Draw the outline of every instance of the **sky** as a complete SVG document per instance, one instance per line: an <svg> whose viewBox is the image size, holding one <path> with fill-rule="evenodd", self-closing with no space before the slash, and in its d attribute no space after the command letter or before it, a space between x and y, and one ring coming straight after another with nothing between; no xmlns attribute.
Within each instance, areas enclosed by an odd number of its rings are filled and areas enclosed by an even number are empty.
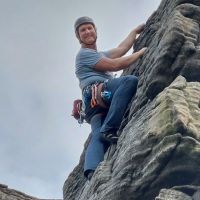
<svg viewBox="0 0 200 200"><path fill-rule="evenodd" d="M74 61L80 45L74 34L74 21L81 16L89 16L93 18L97 26L98 38L97 45L99 50L107 50L116 47L128 34L133 28L142 23L145 23L148 18L158 6L161 0L83 0L0 0L0 113L0 183L8 185L9 187L39 198L62 198L62 187L69 174L78 163L81 154L83 150L83 146L90 132L90 126L87 124L79 125L75 119L71 117L71 112L74 99L81 98L81 92L76 78L74 72Z"/></svg>

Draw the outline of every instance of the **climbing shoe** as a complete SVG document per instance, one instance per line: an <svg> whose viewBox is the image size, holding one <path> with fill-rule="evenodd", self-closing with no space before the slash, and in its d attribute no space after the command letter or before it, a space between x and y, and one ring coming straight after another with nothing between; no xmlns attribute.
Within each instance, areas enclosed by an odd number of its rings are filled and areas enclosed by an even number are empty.
<svg viewBox="0 0 200 200"><path fill-rule="evenodd" d="M102 132L101 140L104 142L112 144L116 144L119 137L115 134L117 133L109 132L104 132L103 134Z"/></svg>
<svg viewBox="0 0 200 200"><path fill-rule="evenodd" d="M94 170L89 170L88 174L87 175L87 179L90 181L94 173Z"/></svg>

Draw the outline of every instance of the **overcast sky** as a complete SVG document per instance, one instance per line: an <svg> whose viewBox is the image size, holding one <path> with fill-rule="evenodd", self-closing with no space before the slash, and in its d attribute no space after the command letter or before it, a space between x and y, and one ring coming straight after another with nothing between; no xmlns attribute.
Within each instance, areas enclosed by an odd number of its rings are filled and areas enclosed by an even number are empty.
<svg viewBox="0 0 200 200"><path fill-rule="evenodd" d="M98 50L106 50L117 46L133 28L147 20L154 10L156 10L161 0L48 0L0 0L0 120L0 183L33 196L40 198L62 198L62 189L64 182L69 174L78 163L80 155L82 152L84 143L90 132L90 126L85 124L80 127L75 120L71 117L72 103L74 99L82 97L74 72L74 61L76 54L79 49L79 44L75 37L73 26L74 22L78 17L87 15L93 18L97 25L98 37Z"/></svg>

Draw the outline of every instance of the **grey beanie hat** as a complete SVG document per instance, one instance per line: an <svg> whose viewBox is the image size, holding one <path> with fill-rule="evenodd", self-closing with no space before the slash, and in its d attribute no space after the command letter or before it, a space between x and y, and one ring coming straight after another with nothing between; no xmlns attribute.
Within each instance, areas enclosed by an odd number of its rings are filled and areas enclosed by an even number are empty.
<svg viewBox="0 0 200 200"><path fill-rule="evenodd" d="M78 28L78 27L83 24L88 23L93 24L91 25L95 26L93 19L89 17L85 16L79 18L75 21L74 28L76 32Z"/></svg>

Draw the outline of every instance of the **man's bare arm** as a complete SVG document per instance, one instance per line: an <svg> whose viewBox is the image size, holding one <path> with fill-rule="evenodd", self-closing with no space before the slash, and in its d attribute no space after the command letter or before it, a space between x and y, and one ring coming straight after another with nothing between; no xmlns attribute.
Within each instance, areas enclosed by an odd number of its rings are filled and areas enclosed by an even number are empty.
<svg viewBox="0 0 200 200"><path fill-rule="evenodd" d="M131 64L133 63L141 57L144 53L147 48L146 47L139 50L139 51L132 54L131 55L118 58L111 59L111 58L104 57L95 65L95 69L99 71L111 71L113 72L121 70L126 68Z"/></svg>
<svg viewBox="0 0 200 200"><path fill-rule="evenodd" d="M135 41L137 35L141 33L144 29L145 24L142 24L138 26L130 32L128 36L121 42L117 48L112 49L108 52L110 52L110 58L118 58L126 54L133 45Z"/></svg>

